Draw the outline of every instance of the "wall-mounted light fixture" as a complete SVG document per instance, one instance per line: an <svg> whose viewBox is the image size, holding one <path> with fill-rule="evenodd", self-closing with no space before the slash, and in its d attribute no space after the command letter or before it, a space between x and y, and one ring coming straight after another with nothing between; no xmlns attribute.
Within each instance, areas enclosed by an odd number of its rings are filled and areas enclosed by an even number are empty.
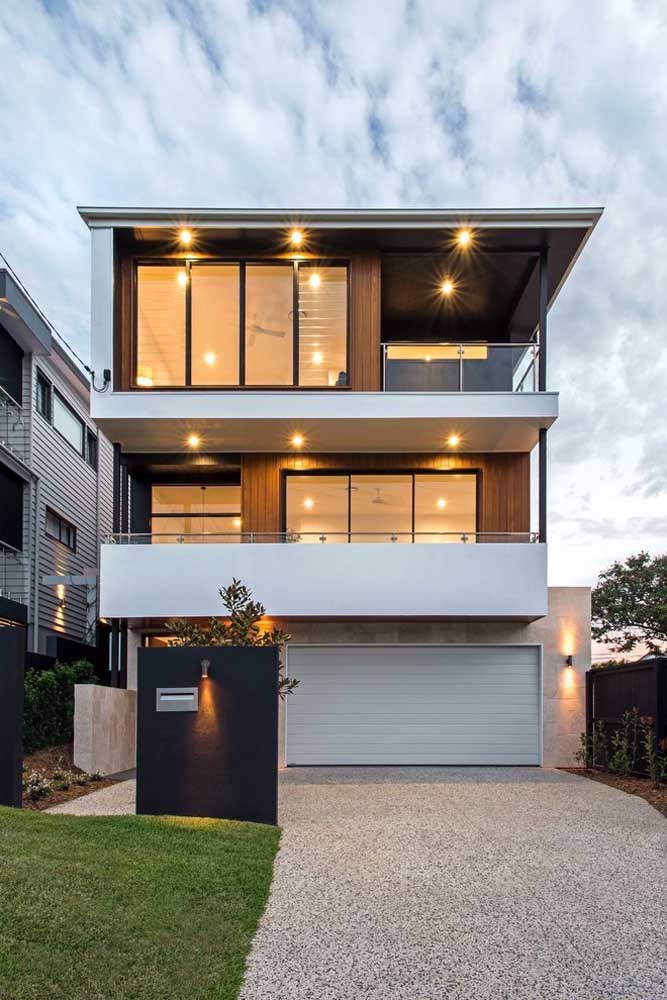
<svg viewBox="0 0 667 1000"><path fill-rule="evenodd" d="M566 667L570 668L573 667L573 655L569 653L566 657L565 662Z"/></svg>
<svg viewBox="0 0 667 1000"><path fill-rule="evenodd" d="M205 658L201 660L201 678L205 679L209 678L210 660Z"/></svg>

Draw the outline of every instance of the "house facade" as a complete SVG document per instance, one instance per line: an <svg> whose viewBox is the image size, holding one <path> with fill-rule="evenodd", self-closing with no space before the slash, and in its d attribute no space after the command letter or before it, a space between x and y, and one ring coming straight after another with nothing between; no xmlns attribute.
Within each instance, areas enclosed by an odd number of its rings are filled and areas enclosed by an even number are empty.
<svg viewBox="0 0 667 1000"><path fill-rule="evenodd" d="M82 208L92 239L92 365L105 390L92 397L92 416L114 445L114 525L100 552L100 612L113 624L112 667L116 684L135 686L137 646L165 643L165 622L175 617L202 618L221 613L218 590L236 576L248 585L292 638L286 649L287 670L301 681L281 720L285 764L569 764L584 723L583 675L590 662L590 594L585 588L547 588L547 434L558 415L558 394L548 384L547 315L601 214L597 209L538 211L345 211L181 210Z"/></svg>
<svg viewBox="0 0 667 1000"><path fill-rule="evenodd" d="M97 564L100 538L112 529L112 448L90 417L90 387L87 377L53 335L51 328L13 273L0 267L0 524L0 617L5 623L25 625L27 651L45 653L49 636L94 643L98 611Z"/></svg>

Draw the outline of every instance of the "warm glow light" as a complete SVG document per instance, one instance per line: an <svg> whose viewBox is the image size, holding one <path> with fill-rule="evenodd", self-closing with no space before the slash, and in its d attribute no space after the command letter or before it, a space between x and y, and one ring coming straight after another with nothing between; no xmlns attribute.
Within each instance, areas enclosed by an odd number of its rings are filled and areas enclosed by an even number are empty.
<svg viewBox="0 0 667 1000"><path fill-rule="evenodd" d="M296 229L291 232L290 237L290 241L292 245L296 247L301 246L303 239L303 234L300 230Z"/></svg>
<svg viewBox="0 0 667 1000"><path fill-rule="evenodd" d="M438 498L436 506L437 505L438 509L443 509L446 507L447 503L446 499L442 498Z"/></svg>
<svg viewBox="0 0 667 1000"><path fill-rule="evenodd" d="M447 442L450 447L457 447L460 443L460 436L457 434L452 434L448 436Z"/></svg>
<svg viewBox="0 0 667 1000"><path fill-rule="evenodd" d="M215 353L209 351L204 354L203 359L206 365L210 366L214 365L217 359Z"/></svg>
<svg viewBox="0 0 667 1000"><path fill-rule="evenodd" d="M298 433L293 435L291 442L294 447L301 447L304 443L304 437Z"/></svg>
<svg viewBox="0 0 667 1000"><path fill-rule="evenodd" d="M190 231L186 229L182 229L179 234L179 238L181 243L186 246L189 246L192 240L192 235Z"/></svg>
<svg viewBox="0 0 667 1000"><path fill-rule="evenodd" d="M448 297L451 296L455 288L454 283L450 278L445 278L441 285L441 292L443 295Z"/></svg>
<svg viewBox="0 0 667 1000"><path fill-rule="evenodd" d="M153 380L148 376L138 376L136 380L136 384L141 387L153 387Z"/></svg>
<svg viewBox="0 0 667 1000"><path fill-rule="evenodd" d="M234 518L233 522L233 526L237 528L240 528L242 523L241 518Z"/></svg>
<svg viewBox="0 0 667 1000"><path fill-rule="evenodd" d="M187 441L188 446L192 448L197 448L200 443L200 439L199 435L193 433L188 436Z"/></svg>
<svg viewBox="0 0 667 1000"><path fill-rule="evenodd" d="M576 687L576 676L574 668L566 665L563 672L563 688L568 691L570 691Z"/></svg>
<svg viewBox="0 0 667 1000"><path fill-rule="evenodd" d="M185 271L179 271L177 275L177 280L179 284L183 287L187 284L187 275Z"/></svg>
<svg viewBox="0 0 667 1000"><path fill-rule="evenodd" d="M457 235L457 241L460 247L465 248L469 247L471 243L472 239L472 235L469 229L461 229Z"/></svg>
<svg viewBox="0 0 667 1000"><path fill-rule="evenodd" d="M429 363L432 359L431 355L426 355L424 360Z"/></svg>
<svg viewBox="0 0 667 1000"><path fill-rule="evenodd" d="M321 278L319 274L315 272L310 276L309 281L310 286L314 289L318 289L321 283Z"/></svg>
<svg viewBox="0 0 667 1000"><path fill-rule="evenodd" d="M310 510L313 508L314 504L314 500L310 497L306 497L304 500L303 505L306 509Z"/></svg>
<svg viewBox="0 0 667 1000"><path fill-rule="evenodd" d="M317 365L321 364L323 360L323 356L321 352L316 351L312 357L313 364Z"/></svg>
<svg viewBox="0 0 667 1000"><path fill-rule="evenodd" d="M568 624L563 627L561 634L561 652L566 657L575 655L576 649L576 636L574 627Z"/></svg>

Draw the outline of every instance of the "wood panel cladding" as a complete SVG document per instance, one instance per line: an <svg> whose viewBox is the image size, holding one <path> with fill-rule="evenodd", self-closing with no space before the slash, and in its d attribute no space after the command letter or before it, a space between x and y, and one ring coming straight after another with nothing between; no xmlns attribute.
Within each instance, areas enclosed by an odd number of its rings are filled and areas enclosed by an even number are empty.
<svg viewBox="0 0 667 1000"><path fill-rule="evenodd" d="M350 386L353 391L379 391L381 387L381 304L380 296L381 266L381 255L360 255L351 256L349 265L350 367Z"/></svg>
<svg viewBox="0 0 667 1000"><path fill-rule="evenodd" d="M351 453L299 455L293 454L252 454L242 456L241 503L244 531L277 532L282 531L281 490L281 477L283 470L374 471L476 469L480 471L480 532L528 532L530 528L530 458L528 453L500 453L448 455L434 454L365 454Z"/></svg>

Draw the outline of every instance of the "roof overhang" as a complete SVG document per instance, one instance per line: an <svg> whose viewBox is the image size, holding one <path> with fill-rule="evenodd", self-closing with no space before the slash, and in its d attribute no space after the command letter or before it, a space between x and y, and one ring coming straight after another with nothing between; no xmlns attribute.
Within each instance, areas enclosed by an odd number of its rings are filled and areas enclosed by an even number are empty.
<svg viewBox="0 0 667 1000"><path fill-rule="evenodd" d="M24 352L42 355L51 353L52 337L50 328L14 279L5 269L0 269L0 323Z"/></svg>

